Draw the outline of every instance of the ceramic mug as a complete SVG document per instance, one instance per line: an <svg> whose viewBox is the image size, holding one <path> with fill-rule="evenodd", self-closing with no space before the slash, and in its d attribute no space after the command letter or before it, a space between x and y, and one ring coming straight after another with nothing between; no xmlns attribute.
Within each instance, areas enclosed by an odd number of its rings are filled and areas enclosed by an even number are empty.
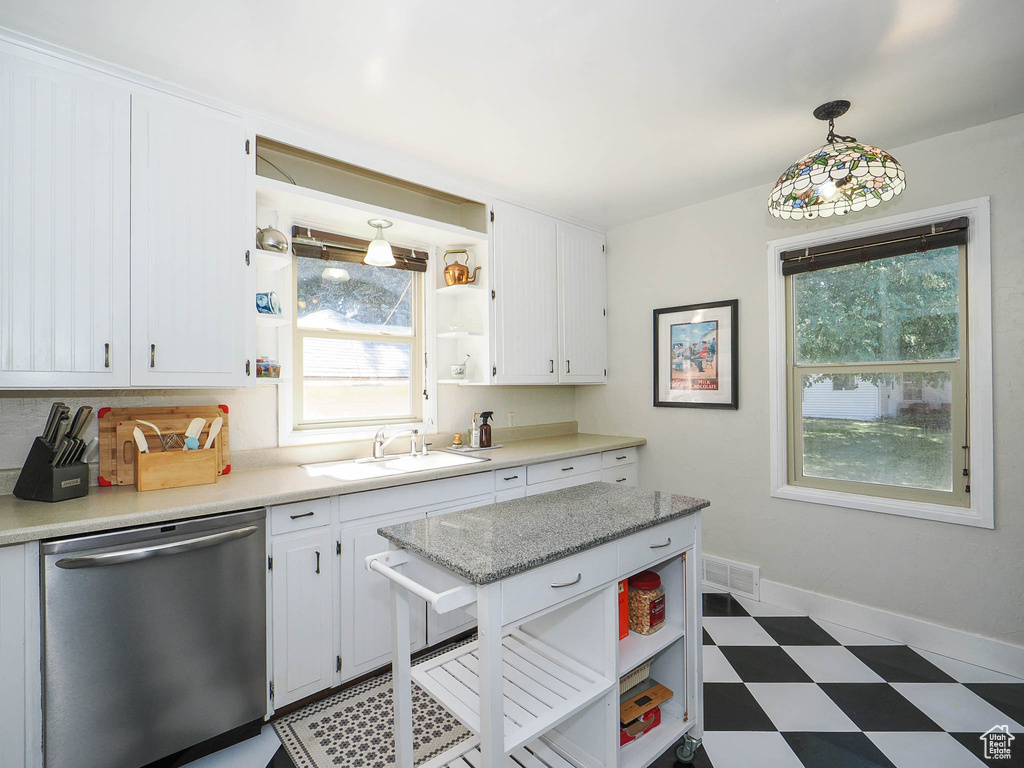
<svg viewBox="0 0 1024 768"><path fill-rule="evenodd" d="M274 290L269 292L261 292L256 294L256 307L258 312L264 314L282 314L282 309L278 297Z"/></svg>

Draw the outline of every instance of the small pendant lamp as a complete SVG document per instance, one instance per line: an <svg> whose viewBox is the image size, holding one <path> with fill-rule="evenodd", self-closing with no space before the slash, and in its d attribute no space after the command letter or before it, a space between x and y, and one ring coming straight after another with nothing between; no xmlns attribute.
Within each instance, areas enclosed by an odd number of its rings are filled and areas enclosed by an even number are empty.
<svg viewBox="0 0 1024 768"><path fill-rule="evenodd" d="M905 187L905 174L896 159L883 150L859 142L853 137L834 134L834 119L846 113L850 106L850 101L836 100L819 106L813 113L816 118L828 122L829 128L826 144L810 152L787 169L778 180L769 197L768 209L773 216L785 219L807 219L843 214L875 206L900 194Z"/></svg>
<svg viewBox="0 0 1024 768"><path fill-rule="evenodd" d="M363 263L368 265L385 267L392 266L396 263L391 246L383 237L382 229L392 227L392 222L385 219L370 219L367 224L377 229L375 238L369 245Z"/></svg>

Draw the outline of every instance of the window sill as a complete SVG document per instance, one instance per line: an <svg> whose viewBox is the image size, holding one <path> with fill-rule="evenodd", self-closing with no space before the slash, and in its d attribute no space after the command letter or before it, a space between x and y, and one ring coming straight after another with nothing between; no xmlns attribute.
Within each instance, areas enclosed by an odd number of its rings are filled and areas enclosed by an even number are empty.
<svg viewBox="0 0 1024 768"><path fill-rule="evenodd" d="M373 439L381 425L332 428L291 430L279 436L279 446L299 446L331 443L352 442ZM418 429L421 435L428 434L426 422L419 422L383 425L387 436L405 430Z"/></svg>
<svg viewBox="0 0 1024 768"><path fill-rule="evenodd" d="M771 490L772 497L878 512L895 515L990 529L995 528L991 511L978 510L973 507L956 507L932 503L893 499L797 486L786 484Z"/></svg>

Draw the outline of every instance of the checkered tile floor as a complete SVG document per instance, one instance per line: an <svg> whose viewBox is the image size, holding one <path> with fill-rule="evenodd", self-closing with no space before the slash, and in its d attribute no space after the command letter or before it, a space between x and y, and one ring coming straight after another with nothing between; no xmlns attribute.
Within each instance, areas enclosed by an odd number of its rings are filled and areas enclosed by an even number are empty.
<svg viewBox="0 0 1024 768"><path fill-rule="evenodd" d="M982 668L747 599L708 593L704 597L705 741L692 764L698 768L913 768L1024 768L1024 681ZM295 768L269 725L260 736L191 764L188 768ZM1009 760L984 760L982 734L1003 724L1015 735ZM651 768L684 768L671 749L661 756Z"/></svg>
<svg viewBox="0 0 1024 768"><path fill-rule="evenodd" d="M985 766L1024 766L1024 681L982 668L750 600L714 593L704 595L704 664L705 742L692 765L702 768L978 768ZM982 734L1002 724L1019 737L1009 760L984 760ZM667 754L655 765L667 768L675 763Z"/></svg>

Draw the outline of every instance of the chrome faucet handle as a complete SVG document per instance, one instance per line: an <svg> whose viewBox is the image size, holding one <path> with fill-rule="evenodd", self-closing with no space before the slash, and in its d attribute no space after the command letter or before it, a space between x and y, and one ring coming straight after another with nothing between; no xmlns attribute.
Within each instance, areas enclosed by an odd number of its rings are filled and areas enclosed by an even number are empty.
<svg viewBox="0 0 1024 768"><path fill-rule="evenodd" d="M382 425L377 431L374 438L374 442L379 444L384 442L385 438L385 429Z"/></svg>

